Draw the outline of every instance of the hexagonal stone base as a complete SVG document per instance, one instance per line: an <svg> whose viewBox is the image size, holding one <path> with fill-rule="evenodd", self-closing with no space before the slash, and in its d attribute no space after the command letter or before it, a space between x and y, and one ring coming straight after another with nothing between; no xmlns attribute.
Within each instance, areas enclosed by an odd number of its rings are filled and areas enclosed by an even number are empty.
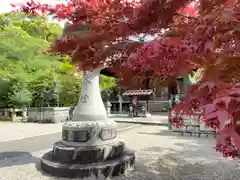
<svg viewBox="0 0 240 180"><path fill-rule="evenodd" d="M56 160L53 159L53 151L50 151L43 156L41 160L41 166L44 171L54 176L61 177L66 177L71 178L78 177L82 178L87 177L94 175L98 178L99 174L101 174L105 176L106 177L117 176L123 173L127 170L134 167L135 160L135 156L133 152L129 151L126 151L122 153L123 154L118 157L116 157L112 159L101 162L89 164L77 164L61 163Z"/></svg>
<svg viewBox="0 0 240 180"><path fill-rule="evenodd" d="M53 145L53 159L59 161L57 162L66 163L72 163L70 164L78 163L85 164L96 163L102 161L111 159L120 156L124 152L125 148L124 142L120 141L115 142L106 146L107 145L103 146L81 147L77 147L69 146L64 145L60 140Z"/></svg>

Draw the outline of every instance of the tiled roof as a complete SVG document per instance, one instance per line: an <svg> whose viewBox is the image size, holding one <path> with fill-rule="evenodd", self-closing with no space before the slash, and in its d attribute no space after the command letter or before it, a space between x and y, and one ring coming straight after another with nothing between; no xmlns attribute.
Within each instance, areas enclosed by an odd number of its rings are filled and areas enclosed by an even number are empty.
<svg viewBox="0 0 240 180"><path fill-rule="evenodd" d="M153 90L151 89L148 89L144 90L129 90L123 93L123 96L142 96L147 95L145 96L150 95L153 93Z"/></svg>

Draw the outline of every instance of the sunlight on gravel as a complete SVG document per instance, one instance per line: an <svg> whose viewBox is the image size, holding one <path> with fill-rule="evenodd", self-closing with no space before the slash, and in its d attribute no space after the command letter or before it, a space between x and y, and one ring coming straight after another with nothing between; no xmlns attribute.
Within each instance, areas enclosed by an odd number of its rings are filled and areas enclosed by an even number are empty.
<svg viewBox="0 0 240 180"><path fill-rule="evenodd" d="M129 148L136 150L136 170L127 173L119 177L108 178L112 180L126 180L130 179L137 180L239 180L240 174L239 163L235 160L227 159L222 157L212 148L214 144L214 137L205 137L197 138L199 137L180 136L163 130L159 131L160 127L150 126L144 126L132 130L125 133L122 137L126 139ZM0 180L68 180L70 179L52 177L43 172L39 171L39 160L34 157L22 157L21 163L19 159L5 165L5 167L1 167L1 161L0 164ZM93 177L91 178L86 178L86 180L97 180L97 179ZM97 178L100 180L104 180L104 178ZM80 178L75 178L76 180Z"/></svg>

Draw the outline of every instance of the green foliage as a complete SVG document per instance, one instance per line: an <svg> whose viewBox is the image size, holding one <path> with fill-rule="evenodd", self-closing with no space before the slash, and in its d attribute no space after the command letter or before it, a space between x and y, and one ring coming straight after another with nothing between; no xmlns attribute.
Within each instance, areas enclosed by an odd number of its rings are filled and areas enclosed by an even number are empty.
<svg viewBox="0 0 240 180"><path fill-rule="evenodd" d="M73 105L77 102L81 92L82 82L81 76L74 74L68 73L68 74L61 76L61 86L60 88L61 90L59 94L59 104L62 106L67 106L69 107Z"/></svg>
<svg viewBox="0 0 240 180"><path fill-rule="evenodd" d="M60 32L58 28L60 28L57 24L49 23L43 18L35 19L37 20L26 21L26 15L19 13L15 14L8 14L0 15L0 23L3 25L0 31L0 107L15 107L38 106L48 106L52 96L52 88L53 79L56 77L58 81L60 99L59 103L63 106L67 106L73 104L79 96L79 92L81 88L80 78L73 78L72 74L76 72L75 68L71 65L68 57L63 60L59 57L51 56L41 53L49 47L49 38L55 38ZM65 95L64 98L60 96Z"/></svg>
<svg viewBox="0 0 240 180"><path fill-rule="evenodd" d="M8 97L9 93L10 91L11 93L11 83L9 79L4 78L0 78L0 88L1 86L0 91L0 107L9 107L10 102L9 95Z"/></svg>
<svg viewBox="0 0 240 180"><path fill-rule="evenodd" d="M13 14L8 13L6 14L0 14L0 84L0 108L11 107L24 107L31 106L35 107L52 105L53 99L58 97L58 102L60 106L71 106L76 103L79 98L82 84L81 77L74 66L71 63L71 59L68 57L64 57L50 56L43 53L49 46L49 41L51 41L61 33L62 29L56 24L48 22L46 18L37 18L27 16L21 13ZM115 79L113 78L101 75L101 89L105 92L111 92L116 86ZM57 83L56 92L54 92L53 81L55 78Z"/></svg>
<svg viewBox="0 0 240 180"><path fill-rule="evenodd" d="M100 75L100 83L101 93L103 100L104 101L108 100L108 99L113 92L116 91L117 87L116 83L116 79L115 78L103 75Z"/></svg>
<svg viewBox="0 0 240 180"><path fill-rule="evenodd" d="M113 91L116 86L116 83L115 78L103 75L100 75L100 87L102 91L106 91L110 92Z"/></svg>
<svg viewBox="0 0 240 180"><path fill-rule="evenodd" d="M9 98L12 104L10 105L13 107L25 107L29 106L32 101L32 92L30 92L28 88L17 89L19 88L17 86L16 89L13 93L9 95Z"/></svg>
<svg viewBox="0 0 240 180"><path fill-rule="evenodd" d="M11 20L3 15L4 14L0 14L0 29L3 29L8 26L11 25Z"/></svg>
<svg viewBox="0 0 240 180"><path fill-rule="evenodd" d="M62 29L58 24L49 22L48 21L46 17L39 17L27 15L23 13L16 13L14 14L10 13L6 13L2 15L4 21L6 21L5 24L9 22L13 25L19 27L20 27L25 31L31 36L43 39L48 41L51 42L58 36L62 33ZM0 21L1 23L1 19L0 17Z"/></svg>

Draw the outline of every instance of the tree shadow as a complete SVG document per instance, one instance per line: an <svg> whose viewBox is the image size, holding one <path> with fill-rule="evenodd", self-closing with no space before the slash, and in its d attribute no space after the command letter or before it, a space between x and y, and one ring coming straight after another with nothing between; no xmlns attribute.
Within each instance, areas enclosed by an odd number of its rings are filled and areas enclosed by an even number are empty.
<svg viewBox="0 0 240 180"><path fill-rule="evenodd" d="M146 179L157 180L216 180L214 179L223 180L239 180L239 169L236 167L228 167L226 170L227 164L222 167L223 162L219 165L216 160L216 163L208 162L188 162L186 161L184 162L180 160L181 155L178 153L169 153L171 154L161 156L151 161L149 158L145 159L143 157L140 161L139 157L136 167L136 174L141 177L145 176ZM179 155L178 157L175 155Z"/></svg>
<svg viewBox="0 0 240 180"><path fill-rule="evenodd" d="M33 156L28 152L16 151L9 152L11 151L7 152L1 152L0 155L0 168L9 166L22 165L36 162L37 158Z"/></svg>
<svg viewBox="0 0 240 180"><path fill-rule="evenodd" d="M240 175L240 166L236 160L231 159L223 157L213 149L213 145L214 137L204 137L182 136L164 129L163 131L155 133L149 133L139 132L139 134L144 134L152 136L166 136L168 141L175 139L174 143L168 146L164 147L164 145L154 146L142 149L137 152L137 164L136 168L139 173L147 175L148 179L165 180L216 180L214 179L223 180L238 180ZM160 145L163 142L159 142Z"/></svg>
<svg viewBox="0 0 240 180"><path fill-rule="evenodd" d="M15 166L20 166L24 165L33 164L36 169L35 170L40 172L43 176L50 177L53 179L59 180L59 178L55 177L53 177L50 175L42 171L41 166L41 157L42 155L38 157L34 156L28 152L18 151L9 152L11 151L7 152L1 152L0 155L0 168L10 167Z"/></svg>
<svg viewBox="0 0 240 180"><path fill-rule="evenodd" d="M136 165L135 170L127 172L126 174L117 177L109 178L112 180L176 180L239 180L240 168L237 161L221 157L220 155L213 150L211 151L207 139L205 139L206 143L199 143L193 139L189 141L189 143L182 142L178 142L174 143L171 147L157 146L152 146L147 148L139 149L136 153ZM37 170L41 172L42 176L51 177L51 179L62 180L62 178L54 177L42 171L39 164L36 163ZM105 180L105 178L97 178L92 177L84 179L88 180ZM74 179L79 180L78 177Z"/></svg>
<svg viewBox="0 0 240 180"><path fill-rule="evenodd" d="M234 162L231 160L223 158L218 155L213 158L208 154L206 153L204 158L199 153L199 148L195 145L189 145L187 149L185 144L181 143L177 143L171 148L165 148L157 146L153 146L148 148L140 149L136 154L136 166L135 170L128 172L124 175L117 177L109 178L112 180L144 180L142 179L151 180L217 180L238 180L239 178L240 171L236 161ZM35 163L35 167L37 171L41 173L41 177L48 178L55 180L65 180L68 178L61 178L52 176L42 171L39 158L30 156L23 153L24 158L20 162L9 164L5 164L5 166L10 166L26 164L31 163ZM92 177L84 179L88 180L105 180L105 178L97 178ZM75 180L79 180L79 178L74 178Z"/></svg>
<svg viewBox="0 0 240 180"><path fill-rule="evenodd" d="M160 142L153 143L147 147L140 146L142 147L136 150L136 170L130 171L123 175L118 177L110 178L112 180L239 180L240 171L240 167L237 161L223 157L212 148L214 139L213 137L200 137L202 138L187 136L181 136L175 133L170 132L167 130L161 130L161 132L152 133L138 132L139 134L148 135L149 140L154 141L158 140ZM54 177L42 171L39 158L35 157L25 152L16 152L15 155L10 153L6 153L1 157L10 158L14 158L14 156L19 156L26 157L20 162L12 162L12 164L5 164L5 166L19 165L31 163L35 164L35 169L40 173L39 176L55 180L66 180L67 178ZM85 180L103 180L106 178L96 178L92 177ZM166 140L174 142L165 145ZM161 141L165 138L165 142ZM75 180L79 180L79 178L75 178ZM162 139L161 136L165 136Z"/></svg>

